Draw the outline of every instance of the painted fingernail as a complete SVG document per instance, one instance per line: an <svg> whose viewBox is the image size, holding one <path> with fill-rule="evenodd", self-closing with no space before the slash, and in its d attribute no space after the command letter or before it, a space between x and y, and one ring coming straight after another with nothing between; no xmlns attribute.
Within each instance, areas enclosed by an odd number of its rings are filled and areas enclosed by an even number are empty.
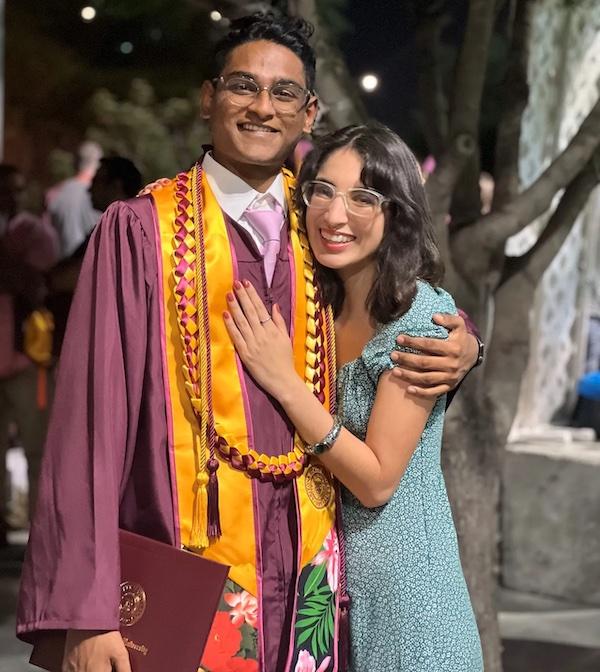
<svg viewBox="0 0 600 672"><path fill-rule="evenodd" d="M234 288L238 290L242 288L242 284L238 281L236 281L238 280L234 281Z"/></svg>
<svg viewBox="0 0 600 672"><path fill-rule="evenodd" d="M244 287L249 288L251 285L251 283L247 280L243 280L243 283Z"/></svg>
<svg viewBox="0 0 600 672"><path fill-rule="evenodd" d="M227 301L232 302L235 300L233 293L229 292L227 292L226 297Z"/></svg>
<svg viewBox="0 0 600 672"><path fill-rule="evenodd" d="M231 317L230 313L226 311L223 312L223 317L225 320L229 320Z"/></svg>

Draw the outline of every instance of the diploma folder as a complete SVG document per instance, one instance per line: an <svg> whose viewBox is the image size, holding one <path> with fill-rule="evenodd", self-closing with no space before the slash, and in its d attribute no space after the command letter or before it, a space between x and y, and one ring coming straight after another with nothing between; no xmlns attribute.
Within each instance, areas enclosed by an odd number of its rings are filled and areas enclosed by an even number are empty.
<svg viewBox="0 0 600 672"><path fill-rule="evenodd" d="M121 530L119 534L122 583L120 587L120 631L129 654L132 672L197 672L215 614L221 598L229 567L145 537ZM31 664L51 672L60 672L66 636L66 631L46 631L37 637L30 659Z"/></svg>

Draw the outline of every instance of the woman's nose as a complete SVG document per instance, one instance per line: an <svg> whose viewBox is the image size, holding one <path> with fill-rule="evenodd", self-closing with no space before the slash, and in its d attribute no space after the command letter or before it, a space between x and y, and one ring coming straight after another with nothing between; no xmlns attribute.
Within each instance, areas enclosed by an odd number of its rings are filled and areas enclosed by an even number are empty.
<svg viewBox="0 0 600 672"><path fill-rule="evenodd" d="M327 223L333 226L340 226L348 222L346 203L345 200L341 194L337 194L334 198L326 211Z"/></svg>

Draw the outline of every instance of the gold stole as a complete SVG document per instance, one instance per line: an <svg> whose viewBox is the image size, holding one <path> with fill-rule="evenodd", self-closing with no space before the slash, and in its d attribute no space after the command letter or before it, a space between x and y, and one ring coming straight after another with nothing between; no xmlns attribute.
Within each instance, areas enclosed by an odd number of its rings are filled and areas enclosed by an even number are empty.
<svg viewBox="0 0 600 672"><path fill-rule="evenodd" d="M235 468L220 453L218 475L220 519L222 534L203 549L190 542L197 503L199 482L203 466L199 460L201 433L186 386L183 348L180 337L180 316L174 291L174 249L182 242L173 235L181 226L182 184L191 196L193 172L189 172L172 181L162 180L149 187L157 211L162 254L162 297L164 309L164 351L170 400L178 523L181 543L204 556L231 566L230 578L253 595L257 596L257 580L254 509L251 479L246 472ZM235 352L224 325L222 314L227 308L225 295L231 289L234 279L233 261L224 216L206 180L202 174L202 211L207 285L208 329L211 350L212 398L215 431L243 456L250 454L242 388ZM334 492L331 480L322 467L310 464L299 469L300 446L296 445L287 455L269 458L266 464L255 454L264 471L277 467L296 482L300 519L299 538L302 544L301 569L315 557L334 524L335 513ZM310 253L305 234L301 229L291 203L292 175L284 171L290 218L290 239L293 252L296 294L293 315L293 342L296 370L309 381L313 375L314 351L320 347L324 353L332 343L327 343L324 323L319 335L315 333L314 296ZM194 222L193 199L188 197L184 217L189 234L188 247L193 248ZM333 377L327 361L325 376L321 367L325 405L329 404ZM184 253L184 262L195 261L194 249Z"/></svg>

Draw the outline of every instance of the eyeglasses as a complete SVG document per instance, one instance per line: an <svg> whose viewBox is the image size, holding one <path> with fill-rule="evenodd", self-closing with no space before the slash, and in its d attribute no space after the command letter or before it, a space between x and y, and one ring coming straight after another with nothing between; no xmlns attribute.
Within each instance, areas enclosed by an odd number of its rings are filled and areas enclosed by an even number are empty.
<svg viewBox="0 0 600 672"><path fill-rule="evenodd" d="M318 180L312 180L302 184L301 189L303 199L308 208L321 209L328 209L338 195L343 198L347 212L362 217L374 216L380 209L382 205L390 200L375 190L364 188L352 188L344 192L337 191L330 183Z"/></svg>
<svg viewBox="0 0 600 672"><path fill-rule="evenodd" d="M222 75L212 80L214 87L220 86L232 104L240 106L246 106L256 99L263 90L268 92L272 104L276 111L283 113L297 113L307 104L310 97L310 91L292 82L277 82L269 86L260 86L253 78L241 76L232 76L226 79Z"/></svg>

